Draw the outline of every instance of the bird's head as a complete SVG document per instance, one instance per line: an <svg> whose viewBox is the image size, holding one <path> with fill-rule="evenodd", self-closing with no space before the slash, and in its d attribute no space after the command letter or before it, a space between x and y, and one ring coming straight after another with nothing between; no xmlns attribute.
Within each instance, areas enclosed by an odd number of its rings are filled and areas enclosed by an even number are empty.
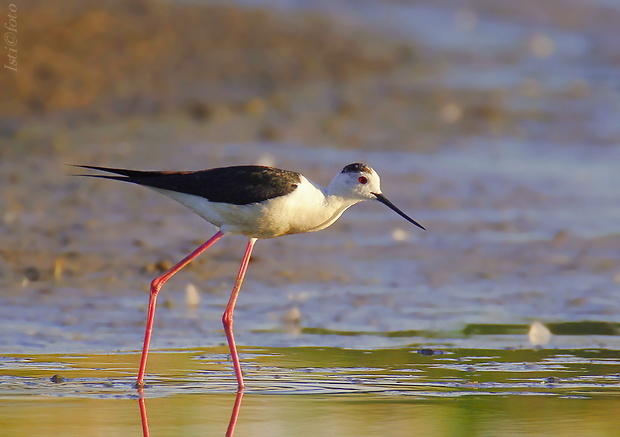
<svg viewBox="0 0 620 437"><path fill-rule="evenodd" d="M381 193L379 175L370 167L364 164L358 163L353 163L344 167L341 172L337 174L330 184L329 189L330 193L351 200L359 201L375 199L373 192L377 193Z"/></svg>
<svg viewBox="0 0 620 437"><path fill-rule="evenodd" d="M404 213L387 199L381 192L379 175L370 167L361 163L353 163L344 167L341 172L337 174L330 184L328 190L330 194L354 201L377 200L384 204L411 223L425 230L425 228Z"/></svg>

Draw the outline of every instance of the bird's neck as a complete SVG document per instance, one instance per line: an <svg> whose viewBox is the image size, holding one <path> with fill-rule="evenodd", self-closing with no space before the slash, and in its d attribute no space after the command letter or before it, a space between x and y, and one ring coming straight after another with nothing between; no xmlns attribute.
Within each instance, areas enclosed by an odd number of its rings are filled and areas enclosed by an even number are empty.
<svg viewBox="0 0 620 437"><path fill-rule="evenodd" d="M332 181L327 188L322 190L325 197L325 211L331 214L335 214L334 222L345 210L359 202L361 200L353 199L349 196L346 197L342 195L343 190L339 183L339 179L336 177Z"/></svg>
<svg viewBox="0 0 620 437"><path fill-rule="evenodd" d="M294 209L289 206L283 214L289 214L291 224L288 233L312 232L324 229L331 225L341 216L344 211L357 202L334 193L330 188L333 187L324 188L309 181L296 191L300 204Z"/></svg>
<svg viewBox="0 0 620 437"><path fill-rule="evenodd" d="M325 199L325 206L326 210L333 211L343 211L354 205L361 200L358 200L347 198L334 194L326 194Z"/></svg>
<svg viewBox="0 0 620 437"><path fill-rule="evenodd" d="M343 213L346 210L350 207L359 202L358 200L349 199L344 197L332 194L327 194L325 197L324 209L323 209L326 220L321 227L323 228L328 226L334 223Z"/></svg>

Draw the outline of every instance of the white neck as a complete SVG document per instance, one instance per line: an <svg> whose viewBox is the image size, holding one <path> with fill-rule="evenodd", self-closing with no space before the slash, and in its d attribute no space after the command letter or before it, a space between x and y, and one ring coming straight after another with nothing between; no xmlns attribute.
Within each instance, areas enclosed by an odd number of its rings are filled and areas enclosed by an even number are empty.
<svg viewBox="0 0 620 437"><path fill-rule="evenodd" d="M317 225L307 230L307 233L324 229L332 225L343 213L348 208L359 202L359 200L347 199L343 198L343 197L331 194L327 194L325 197L321 217L318 221Z"/></svg>

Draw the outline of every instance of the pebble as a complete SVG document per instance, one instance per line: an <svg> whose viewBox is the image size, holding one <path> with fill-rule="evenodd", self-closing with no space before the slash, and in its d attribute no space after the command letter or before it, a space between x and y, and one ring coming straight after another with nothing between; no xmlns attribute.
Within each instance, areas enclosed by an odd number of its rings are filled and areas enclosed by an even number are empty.
<svg viewBox="0 0 620 437"><path fill-rule="evenodd" d="M561 380L559 377L551 376L543 379L543 384L556 384L562 381Z"/></svg>
<svg viewBox="0 0 620 437"><path fill-rule="evenodd" d="M36 281L40 279L40 270L33 266L29 266L24 269L23 273L25 277L28 281Z"/></svg>
<svg viewBox="0 0 620 437"><path fill-rule="evenodd" d="M417 351L418 354L428 356L438 355L442 355L444 351L428 348L422 348Z"/></svg>
<svg viewBox="0 0 620 437"><path fill-rule="evenodd" d="M548 328L543 324L541 322L535 321L530 327L528 334L528 338L531 344L535 346L543 346L549 343L550 339L551 341L552 334Z"/></svg>
<svg viewBox="0 0 620 437"><path fill-rule="evenodd" d="M66 378L63 377L57 374L56 374L50 378L50 381L54 383L61 383L66 382Z"/></svg>
<svg viewBox="0 0 620 437"><path fill-rule="evenodd" d="M186 292L185 301L186 305L190 308L195 308L199 306L201 297L199 291L195 285L191 283L187 284L185 292Z"/></svg>

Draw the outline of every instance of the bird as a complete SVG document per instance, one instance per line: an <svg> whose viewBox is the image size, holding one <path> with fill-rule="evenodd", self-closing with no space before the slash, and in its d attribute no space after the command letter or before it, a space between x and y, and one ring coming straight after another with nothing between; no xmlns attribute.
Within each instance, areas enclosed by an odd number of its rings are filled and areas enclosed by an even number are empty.
<svg viewBox="0 0 620 437"><path fill-rule="evenodd" d="M424 230L423 226L403 212L384 196L380 187L380 177L374 169L364 163L353 163L345 166L332 180L327 187L320 186L298 172L257 165L244 165L214 168L196 171L144 171L88 165L73 165L80 168L113 174L79 174L83 176L122 181L146 187L165 195L190 209L219 229L214 235L179 262L151 282L143 347L135 387L141 390L144 386L147 360L152 333L158 294L168 279L226 235L242 235L249 238L231 294L222 317L222 322L229 347L237 383L238 391L242 391L245 386L233 331L233 312L247 269L257 239L267 239L293 234L315 232L329 227L350 207L362 201L372 200L381 202L412 224Z"/></svg>

